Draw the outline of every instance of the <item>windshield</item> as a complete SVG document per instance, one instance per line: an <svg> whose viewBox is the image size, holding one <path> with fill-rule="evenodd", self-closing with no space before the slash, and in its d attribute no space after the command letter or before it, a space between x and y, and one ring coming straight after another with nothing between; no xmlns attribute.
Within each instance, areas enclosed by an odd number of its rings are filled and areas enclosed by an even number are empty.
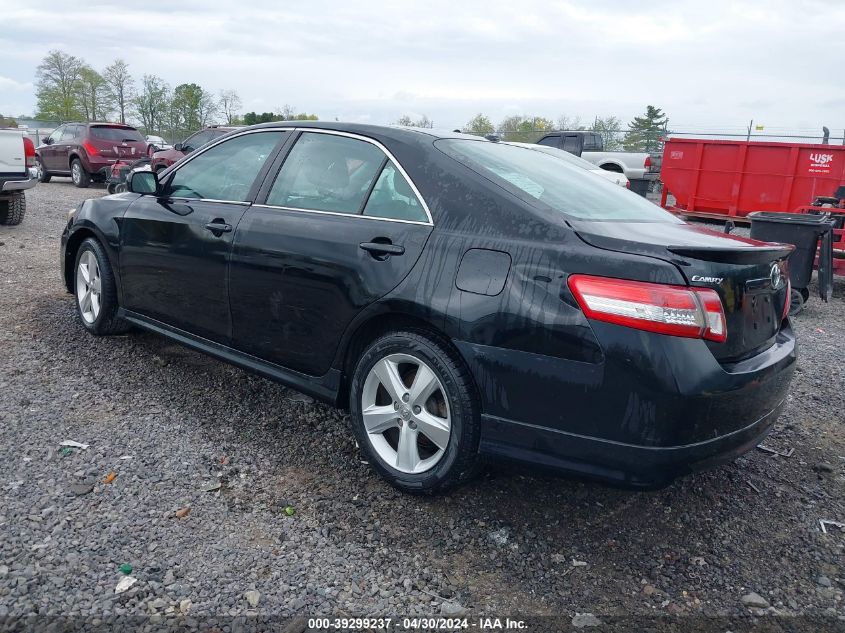
<svg viewBox="0 0 845 633"><path fill-rule="evenodd" d="M90 131L93 138L101 140L120 142L126 141L139 142L144 142L144 139L138 131L134 128L112 127L107 127L102 126L98 127L91 127Z"/></svg>
<svg viewBox="0 0 845 633"><path fill-rule="evenodd" d="M579 168L563 163L560 159L535 150L497 142L456 139L442 139L435 142L436 147L451 157L499 185L538 206L545 206L563 213L572 218L594 221L611 221L683 223L670 213L641 197L606 180L587 175Z"/></svg>
<svg viewBox="0 0 845 633"><path fill-rule="evenodd" d="M536 144L522 143L508 143L508 144L532 150L541 152L560 159L568 163L590 171L599 170L597 166L584 159L569 152L556 148Z"/></svg>

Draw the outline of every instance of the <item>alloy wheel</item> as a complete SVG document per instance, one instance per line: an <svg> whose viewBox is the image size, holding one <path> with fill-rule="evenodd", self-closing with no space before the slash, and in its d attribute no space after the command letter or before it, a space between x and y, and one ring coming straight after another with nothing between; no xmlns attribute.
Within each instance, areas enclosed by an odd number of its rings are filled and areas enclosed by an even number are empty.
<svg viewBox="0 0 845 633"><path fill-rule="evenodd" d="M408 354L392 354L377 361L367 376L362 390L361 409L364 427L371 445L384 462L403 473L422 473L434 467L444 455L451 435L451 419L448 398L442 383L431 368L421 360Z"/></svg>
<svg viewBox="0 0 845 633"><path fill-rule="evenodd" d="M81 315L86 323L91 324L95 322L101 310L101 301L102 285L99 266L95 255L91 250L87 250L82 253L79 261L76 278L76 293Z"/></svg>
<svg viewBox="0 0 845 633"><path fill-rule="evenodd" d="M72 180L74 184L79 184L82 176L81 172L81 168L78 162L74 162L71 168L71 172Z"/></svg>
<svg viewBox="0 0 845 633"><path fill-rule="evenodd" d="M44 171L42 163L40 159L36 159L36 165L37 177L40 182L42 180L44 175Z"/></svg>

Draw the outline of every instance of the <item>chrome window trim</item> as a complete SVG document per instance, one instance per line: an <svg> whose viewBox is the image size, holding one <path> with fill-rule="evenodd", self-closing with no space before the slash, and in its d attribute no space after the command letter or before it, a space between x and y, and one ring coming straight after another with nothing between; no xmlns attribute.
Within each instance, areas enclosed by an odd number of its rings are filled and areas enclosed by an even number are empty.
<svg viewBox="0 0 845 633"><path fill-rule="evenodd" d="M406 220L391 218L387 218L376 216L367 216L357 213L346 213L293 207L277 205L257 204L253 204L252 208L260 208L276 210L281 210L310 213L354 218L360 218L370 220L385 221L394 222L424 226L434 226L429 222Z"/></svg>
<svg viewBox="0 0 845 633"><path fill-rule="evenodd" d="M425 200L419 191L416 185L402 165L384 145L375 139L353 133L322 128L274 126L272 127L252 129L239 132L230 136L228 134L221 137L200 151L193 152L167 176L170 177L199 155L201 155L221 143L243 135L264 132L311 132L351 138L372 144L379 148L396 167L406 180L420 203L428 218L428 222L395 219L352 213L351 214L283 206L277 205L255 204L253 206L265 208L274 208L324 214L356 217L432 226L434 225L431 212ZM231 201L221 201L213 200L217 202L233 202ZM241 204L252 204L247 201ZM199 200L191 198L187 200Z"/></svg>
<svg viewBox="0 0 845 633"><path fill-rule="evenodd" d="M251 202L240 201L222 200L218 199L198 198L174 197L168 197L167 200L178 202L208 202L239 205L242 206L250 206Z"/></svg>

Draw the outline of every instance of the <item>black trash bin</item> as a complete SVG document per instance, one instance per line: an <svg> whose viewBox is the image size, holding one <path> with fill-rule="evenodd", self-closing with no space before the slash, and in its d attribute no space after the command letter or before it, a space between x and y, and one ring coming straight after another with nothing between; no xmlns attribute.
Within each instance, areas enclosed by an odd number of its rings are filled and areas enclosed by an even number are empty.
<svg viewBox="0 0 845 633"><path fill-rule="evenodd" d="M751 220L751 238L763 241L792 244L796 247L789 259L790 280L793 291L793 309L789 311L795 314L809 297L807 287L811 279L815 259L820 238L828 237L822 240L823 249L820 254L819 282L821 299L828 301L832 291L832 269L824 263L832 259L832 243L831 238L834 221L827 215L769 212L755 212L748 215ZM795 296L796 292L800 297L800 302Z"/></svg>

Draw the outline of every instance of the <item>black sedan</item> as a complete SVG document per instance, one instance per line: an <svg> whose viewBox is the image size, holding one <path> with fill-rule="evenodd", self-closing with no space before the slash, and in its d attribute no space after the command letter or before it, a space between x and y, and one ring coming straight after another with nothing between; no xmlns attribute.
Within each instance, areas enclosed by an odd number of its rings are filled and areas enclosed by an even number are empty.
<svg viewBox="0 0 845 633"><path fill-rule="evenodd" d="M483 457L502 457L632 486L657 486L689 471L732 459L761 441L781 412L795 364L795 341L788 317L789 297L786 263L791 247L729 236L687 224L643 199L545 154L472 136L340 123L279 123L233 131L161 173L135 172L128 192L87 201L71 213L61 241L62 276L76 303L81 323L94 335L112 334L136 325L350 410L353 430L370 463L392 484L411 493L440 491L472 475Z"/></svg>

